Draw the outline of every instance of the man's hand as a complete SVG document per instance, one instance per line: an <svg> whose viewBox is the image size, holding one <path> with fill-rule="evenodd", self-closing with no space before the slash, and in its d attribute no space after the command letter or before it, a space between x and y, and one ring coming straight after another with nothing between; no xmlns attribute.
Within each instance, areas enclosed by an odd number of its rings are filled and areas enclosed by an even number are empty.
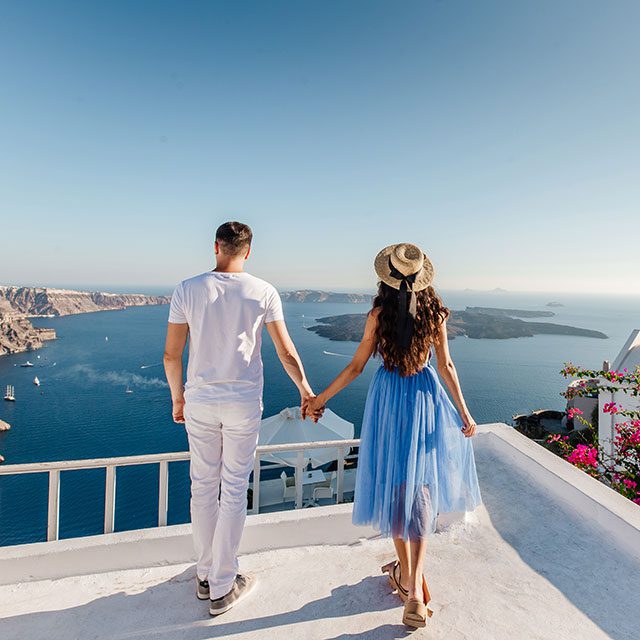
<svg viewBox="0 0 640 640"><path fill-rule="evenodd" d="M301 415L303 419L306 419L308 415L308 406L311 399L316 396L312 393L301 393L300 408L301 406Z"/></svg>
<svg viewBox="0 0 640 640"><path fill-rule="evenodd" d="M181 398L174 399L173 402L172 416L175 423L183 424L185 422L184 415L184 408L185 402L184 397L179 397Z"/></svg>
<svg viewBox="0 0 640 640"><path fill-rule="evenodd" d="M313 396L306 399L305 411L303 413L304 418L308 417L312 419L316 424L320 418L321 418L325 410L325 406L317 396Z"/></svg>

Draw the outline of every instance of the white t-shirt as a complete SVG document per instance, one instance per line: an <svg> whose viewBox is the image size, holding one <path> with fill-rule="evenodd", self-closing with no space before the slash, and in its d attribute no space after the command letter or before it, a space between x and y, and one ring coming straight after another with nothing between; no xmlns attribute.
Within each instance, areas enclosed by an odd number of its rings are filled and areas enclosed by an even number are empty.
<svg viewBox="0 0 640 640"><path fill-rule="evenodd" d="M189 351L185 399L192 402L239 401L261 400L263 387L263 367L261 355L262 329L265 323L284 319L280 296L272 285L247 273L224 273L211 271L183 281L176 288L172 297L169 314L169 323L187 323L189 327Z"/></svg>

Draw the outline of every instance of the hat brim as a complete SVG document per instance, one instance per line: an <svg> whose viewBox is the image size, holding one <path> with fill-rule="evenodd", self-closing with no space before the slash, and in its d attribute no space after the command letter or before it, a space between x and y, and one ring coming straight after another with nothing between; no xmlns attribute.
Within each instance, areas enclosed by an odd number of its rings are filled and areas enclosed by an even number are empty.
<svg viewBox="0 0 640 640"><path fill-rule="evenodd" d="M396 243L385 248L375 257L374 266L376 273L382 282L395 289L399 289L400 285L400 281L390 275L389 257L398 245ZM417 292L426 289L433 281L435 273L433 265L427 256L423 254L424 257L423 266L414 281L413 290Z"/></svg>

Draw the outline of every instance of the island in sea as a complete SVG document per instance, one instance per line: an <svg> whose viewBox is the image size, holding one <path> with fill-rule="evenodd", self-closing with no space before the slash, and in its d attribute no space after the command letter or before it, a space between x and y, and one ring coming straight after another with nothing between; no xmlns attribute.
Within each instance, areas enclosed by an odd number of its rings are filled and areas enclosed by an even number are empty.
<svg viewBox="0 0 640 640"><path fill-rule="evenodd" d="M30 351L40 348L44 341L56 338L55 329L32 326L31 319L41 317L53 317L107 310L119 310L132 306L169 304L170 300L169 296L153 296L142 294L121 294L93 291L77 291L64 289L31 287L0 286L0 355Z"/></svg>
<svg viewBox="0 0 640 640"><path fill-rule="evenodd" d="M519 318L545 317L554 316L553 312L481 307L468 307L464 310L453 310L447 323L448 335L450 339L460 336L476 339L501 339L527 337L542 334L580 336L604 339L608 336L600 331L546 322L531 322ZM366 320L366 314L345 314L316 319L319 324L309 327L310 331L334 341L361 341Z"/></svg>
<svg viewBox="0 0 640 640"><path fill-rule="evenodd" d="M281 292L281 298L283 302L316 303L371 303L373 296L369 294L328 292L320 290L297 290Z"/></svg>

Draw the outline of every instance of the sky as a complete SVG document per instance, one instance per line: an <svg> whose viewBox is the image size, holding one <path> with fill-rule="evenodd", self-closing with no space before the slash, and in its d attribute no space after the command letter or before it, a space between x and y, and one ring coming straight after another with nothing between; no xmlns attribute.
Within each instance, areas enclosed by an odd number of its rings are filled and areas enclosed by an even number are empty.
<svg viewBox="0 0 640 640"><path fill-rule="evenodd" d="M217 225L234 218L251 224L255 238L249 270L281 287L368 291L376 284L372 261L381 247L394 242L418 243L434 262L438 288L640 294L640 76L639 1L602 0L237 1L0 2L0 284L132 287L169 286L213 267L212 242Z"/></svg>

